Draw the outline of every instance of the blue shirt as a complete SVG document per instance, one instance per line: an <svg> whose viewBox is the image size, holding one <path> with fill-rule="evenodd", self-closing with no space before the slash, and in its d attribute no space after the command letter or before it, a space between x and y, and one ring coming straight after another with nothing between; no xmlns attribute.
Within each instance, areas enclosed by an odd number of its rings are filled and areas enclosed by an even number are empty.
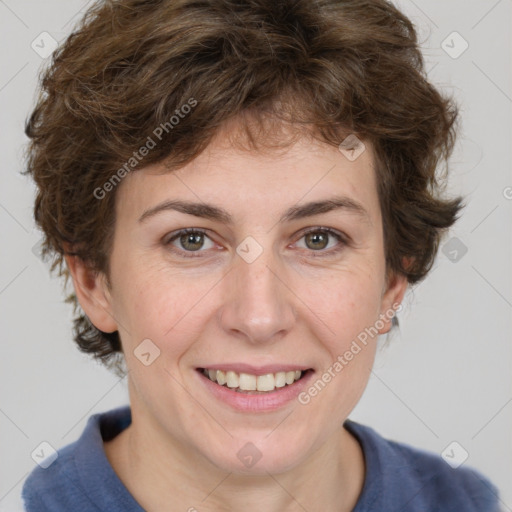
<svg viewBox="0 0 512 512"><path fill-rule="evenodd" d="M404 444L386 440L369 427L347 420L343 425L358 439L364 453L366 468L364 485L354 512L499 512L497 488L475 470L464 467L453 469L439 456L413 448ZM143 508L138 504L117 476L105 455L103 442L113 438L131 423L131 411L128 405L108 412L91 416L80 438L58 451L58 458L46 469L36 467L24 483L22 494L27 512L90 512L97 511L120 512L143 512Z"/></svg>

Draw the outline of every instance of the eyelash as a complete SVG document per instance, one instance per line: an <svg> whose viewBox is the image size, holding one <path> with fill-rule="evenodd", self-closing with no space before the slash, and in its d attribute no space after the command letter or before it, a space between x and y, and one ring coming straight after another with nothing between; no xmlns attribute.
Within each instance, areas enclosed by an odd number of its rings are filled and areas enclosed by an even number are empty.
<svg viewBox="0 0 512 512"><path fill-rule="evenodd" d="M321 258L335 255L341 251L348 243L347 238L340 233L329 228L319 227L314 227L302 232L298 240L300 240L310 233L318 233L327 234L337 239L340 244L334 249L313 251L315 250L309 250L309 251L313 257ZM172 246L172 242L184 235L189 234L199 234L204 235L211 240L206 231L200 228L186 228L174 233L173 235L164 242L164 245L170 247L170 251L186 258L194 258L201 257L200 253L206 251L202 250L194 251L178 250Z"/></svg>

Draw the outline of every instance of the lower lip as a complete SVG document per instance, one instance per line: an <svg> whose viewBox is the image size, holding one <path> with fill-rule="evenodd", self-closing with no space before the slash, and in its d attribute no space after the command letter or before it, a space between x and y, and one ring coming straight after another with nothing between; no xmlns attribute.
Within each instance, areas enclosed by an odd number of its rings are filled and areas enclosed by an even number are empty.
<svg viewBox="0 0 512 512"><path fill-rule="evenodd" d="M237 410L245 412L265 412L277 410L294 400L307 386L313 375L313 371L309 370L297 381L292 384L261 394L250 394L237 392L230 388L215 383L203 374L201 370L196 370L199 379L208 391L212 394L219 400Z"/></svg>

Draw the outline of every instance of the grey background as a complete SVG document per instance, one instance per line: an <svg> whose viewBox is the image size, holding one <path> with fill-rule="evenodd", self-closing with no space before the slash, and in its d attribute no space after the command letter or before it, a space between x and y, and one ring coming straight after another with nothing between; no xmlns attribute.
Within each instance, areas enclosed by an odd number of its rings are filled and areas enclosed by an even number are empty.
<svg viewBox="0 0 512 512"><path fill-rule="evenodd" d="M379 354L367 391L350 418L370 425L384 436L439 453L455 440L470 454L466 463L486 474L501 490L504 510L512 510L512 320L511 237L512 185L511 164L511 48L510 39L512 0L403 0L397 3L417 25L431 79L442 89L457 95L464 123L452 163L449 192L468 196L469 206L445 240L429 278L405 296L405 310L400 314L401 331ZM1 318L0 425L2 453L0 459L0 511L21 510L20 492L23 480L35 465L30 454L43 440L58 448L78 438L89 415L127 403L126 383L76 350L70 336L71 309L64 304L60 281L49 276L48 270L32 250L40 238L32 218L33 185L18 173L23 166L24 121L34 102L38 71L45 61L30 46L46 30L57 42L68 35L78 15L90 2L75 0L28 1L0 0L0 96L1 130L0 251L0 312ZM470 46L459 58L451 58L440 45L455 30ZM447 39L452 53L462 48L458 35Z"/></svg>

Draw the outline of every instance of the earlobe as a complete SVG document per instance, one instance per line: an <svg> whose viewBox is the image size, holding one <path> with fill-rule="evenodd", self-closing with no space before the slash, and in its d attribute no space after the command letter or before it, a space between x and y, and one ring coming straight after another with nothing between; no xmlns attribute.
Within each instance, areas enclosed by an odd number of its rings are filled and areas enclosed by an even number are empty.
<svg viewBox="0 0 512 512"><path fill-rule="evenodd" d="M380 319L384 325L379 331L379 334L385 334L390 331L392 325L392 321L397 311L400 307L408 286L408 282L407 277L403 274L393 273L389 279L387 288L382 298Z"/></svg>
<svg viewBox="0 0 512 512"><path fill-rule="evenodd" d="M89 319L96 328L103 332L115 332L118 328L112 309L111 296L109 292L105 277L103 273L92 270L86 263L76 256L65 255L65 258L73 283L76 295L81 307Z"/></svg>

